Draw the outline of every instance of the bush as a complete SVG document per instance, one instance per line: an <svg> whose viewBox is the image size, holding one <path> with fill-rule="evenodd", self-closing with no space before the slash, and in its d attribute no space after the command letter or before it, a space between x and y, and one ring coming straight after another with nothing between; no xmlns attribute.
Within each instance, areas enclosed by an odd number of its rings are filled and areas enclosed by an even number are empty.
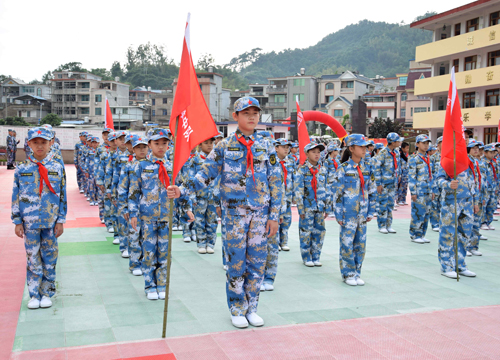
<svg viewBox="0 0 500 360"><path fill-rule="evenodd" d="M54 127L58 126L61 124L62 120L58 115L53 113L48 113L41 121L40 126L46 124L48 124Z"/></svg>

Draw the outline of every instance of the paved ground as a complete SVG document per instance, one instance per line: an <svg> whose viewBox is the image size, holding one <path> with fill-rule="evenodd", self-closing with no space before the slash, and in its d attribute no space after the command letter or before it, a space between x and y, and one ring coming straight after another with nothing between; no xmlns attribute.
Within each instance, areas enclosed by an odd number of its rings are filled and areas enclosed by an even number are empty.
<svg viewBox="0 0 500 360"><path fill-rule="evenodd" d="M401 358L500 359L500 287L500 230L484 232L490 238L479 245L485 256L468 258L469 268L479 274L476 279L462 278L459 283L439 275L437 255L437 233L428 233L431 244L419 245L410 242L408 236L409 206L400 207L393 227L399 232L395 235L383 235L377 232L375 223L369 224L367 254L363 268L364 287L349 287L341 282L338 260L338 226L334 220L328 220L321 268L307 268L301 263L296 220L290 230L290 252L280 252L276 291L261 294L259 313L266 321L265 328L234 331L225 298L225 273L222 268L220 237L214 255L198 255L195 244L184 244L178 231L174 236L172 274L167 340L160 340L164 301L147 301L142 277L134 277L128 270L128 261L121 258L118 250L97 218L97 207L91 207L77 191L73 166L68 166L68 223L59 243L60 255L57 268L57 292L51 309L27 310L28 297L25 285L25 258L22 240L15 237L10 219L10 190L0 193L0 231L7 235L0 240L0 272L10 275L0 279L0 297L5 305L0 308L0 358L63 359L83 358L114 359L161 354L157 359L284 359ZM7 190L11 187L13 173L0 167L0 186Z"/></svg>

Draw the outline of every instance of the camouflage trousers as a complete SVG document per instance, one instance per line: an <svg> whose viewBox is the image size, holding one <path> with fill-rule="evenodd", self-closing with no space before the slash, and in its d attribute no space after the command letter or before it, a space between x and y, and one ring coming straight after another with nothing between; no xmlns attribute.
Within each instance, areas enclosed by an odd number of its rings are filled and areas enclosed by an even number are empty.
<svg viewBox="0 0 500 360"><path fill-rule="evenodd" d="M115 235L118 234L118 238L120 242L120 243L119 247L121 252L125 251L126 249L128 252L128 243L129 225L128 223L123 216L123 214L118 210L117 206L113 206L116 214L115 219Z"/></svg>
<svg viewBox="0 0 500 360"><path fill-rule="evenodd" d="M145 283L145 292L164 292L166 288L167 265L168 249L168 222L158 222L160 221L146 222L142 221L141 225L142 239L142 250L143 254L142 265L142 270Z"/></svg>
<svg viewBox="0 0 500 360"><path fill-rule="evenodd" d="M497 209L498 199L495 193L495 191L488 191L488 195L489 195L486 200L486 204L485 211L483 219L483 224L491 225L491 224L493 220L494 213Z"/></svg>
<svg viewBox="0 0 500 360"><path fill-rule="evenodd" d="M390 228L392 225L393 216L392 214L394 207L394 202L396 191L395 186L391 185L384 185L383 188L382 193L378 195L378 200L379 206L377 219L378 227L379 229L386 228Z"/></svg>
<svg viewBox="0 0 500 360"><path fill-rule="evenodd" d="M217 227L218 226L216 210L214 205L208 203L207 199L197 199L196 203L193 207L195 217L195 221L193 227L196 233L197 239L197 244L198 248L205 248L207 247L214 248L216 239Z"/></svg>
<svg viewBox="0 0 500 360"><path fill-rule="evenodd" d="M303 262L312 261L319 261L320 259L325 233L325 226L324 213L317 211L311 211L306 209L305 218L299 217L299 227L300 249Z"/></svg>
<svg viewBox="0 0 500 360"><path fill-rule="evenodd" d="M233 316L243 316L257 311L260 288L262 284L267 254L267 237L265 233L268 218L268 214L247 209L245 215L225 214L223 221L225 224L225 243L224 245L228 269L226 273L226 290L228 307Z"/></svg>
<svg viewBox="0 0 500 360"><path fill-rule="evenodd" d="M483 206L482 199L479 203L479 210L477 214L474 214L474 219L471 237L469 239L466 249L468 251L474 250L478 250L478 247L480 239L481 234L480 233L480 227L482 223L482 220L484 216L484 210L485 206Z"/></svg>
<svg viewBox="0 0 500 360"><path fill-rule="evenodd" d="M455 209L453 199L449 203L444 201L441 203L441 226L439 236L439 240L438 255L442 272L455 271L455 254L454 247L455 225ZM465 262L466 248L472 233L474 218L472 201L463 199L458 199L456 209L458 230L457 234L458 238L458 270L462 271L467 269Z"/></svg>
<svg viewBox="0 0 500 360"><path fill-rule="evenodd" d="M92 176L94 175L89 175L88 179L87 177L88 187L88 195L90 198L90 202L97 202L98 198L98 193L97 186L95 183L95 178Z"/></svg>
<svg viewBox="0 0 500 360"><path fill-rule="evenodd" d="M365 256L366 246L366 235L367 223L358 221L348 221L340 227L340 242L339 261L342 278L345 279L351 277L356 278L360 277L362 265Z"/></svg>
<svg viewBox="0 0 500 360"><path fill-rule="evenodd" d="M56 266L58 255L58 245L53 228L51 229L25 229L25 246L27 258L27 284L30 297L34 297L40 300L42 296L52 297L55 293Z"/></svg>
<svg viewBox="0 0 500 360"><path fill-rule="evenodd" d="M432 194L417 194L417 200L411 202L411 218L409 232L411 239L423 239L426 234L431 211L432 207Z"/></svg>
<svg viewBox="0 0 500 360"><path fill-rule="evenodd" d="M15 160L15 152L13 150L9 149L7 149L7 165L10 166L14 164Z"/></svg>
<svg viewBox="0 0 500 360"><path fill-rule="evenodd" d="M81 191L82 187L82 176L83 174L79 166L76 166L76 174L78 187Z"/></svg>
<svg viewBox="0 0 500 360"><path fill-rule="evenodd" d="M288 232L291 225L292 220L291 207L291 203L287 201L287 207L285 212L283 215L283 222L279 225L279 229L278 233L279 237L279 245L280 247L287 246L288 244Z"/></svg>
<svg viewBox="0 0 500 360"><path fill-rule="evenodd" d="M397 202L406 202L407 193L408 187L408 171L401 176L401 180L398 184L397 195Z"/></svg>
<svg viewBox="0 0 500 360"><path fill-rule="evenodd" d="M100 188L96 185L97 193L97 199L99 211L99 215L101 221L102 220L104 219L104 200L102 192Z"/></svg>
<svg viewBox="0 0 500 360"><path fill-rule="evenodd" d="M274 236L268 237L267 244L267 255L263 283L273 284L275 280L277 273L278 262L279 250L279 244L278 246L279 238L279 230Z"/></svg>
<svg viewBox="0 0 500 360"><path fill-rule="evenodd" d="M439 228L440 226L440 212L441 202L440 195L435 194L435 200L432 200L432 204L431 208L430 219L431 227L434 228Z"/></svg>
<svg viewBox="0 0 500 360"><path fill-rule="evenodd" d="M137 230L134 230L132 226L129 225L128 240L129 262L129 270L133 271L137 269L141 269L142 251L142 242L141 221L139 217L137 220Z"/></svg>

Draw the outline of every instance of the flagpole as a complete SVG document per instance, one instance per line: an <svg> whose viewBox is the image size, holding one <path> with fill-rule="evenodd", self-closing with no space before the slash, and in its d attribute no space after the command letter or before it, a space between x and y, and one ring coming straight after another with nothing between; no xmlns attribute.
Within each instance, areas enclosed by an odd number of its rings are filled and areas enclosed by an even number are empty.
<svg viewBox="0 0 500 360"><path fill-rule="evenodd" d="M169 201L169 220L168 227L169 227L168 240L167 268L166 286L165 297L164 310L163 323L162 338L166 338L166 332L168 312L169 295L171 262L172 240L173 214L174 204L174 200L172 197ZM174 144L172 152L172 169L175 169L175 149L177 142L177 136L178 128L179 116L177 116L175 126L174 140Z"/></svg>
<svg viewBox="0 0 500 360"><path fill-rule="evenodd" d="M455 214L454 218L455 232L454 240L455 260L455 266L457 277L457 282L459 281L458 262L458 244L457 223L457 191L458 190L454 189L454 214ZM454 145L453 143L454 159L454 180L456 180L456 143L455 132L453 132L453 139Z"/></svg>

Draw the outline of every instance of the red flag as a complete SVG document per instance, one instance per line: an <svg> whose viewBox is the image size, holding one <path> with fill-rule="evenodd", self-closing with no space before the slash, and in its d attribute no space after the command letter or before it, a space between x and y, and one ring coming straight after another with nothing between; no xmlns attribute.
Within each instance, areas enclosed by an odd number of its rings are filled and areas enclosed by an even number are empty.
<svg viewBox="0 0 500 360"><path fill-rule="evenodd" d="M184 164L189 158L192 149L204 141L218 135L218 131L215 123L206 104L198 82L192 59L190 47L190 14L188 14L188 19L186 25L180 69L174 100L169 127L175 140L175 148L174 165L172 177L172 183L175 183L176 176ZM179 117L178 131L175 133L176 118Z"/></svg>
<svg viewBox="0 0 500 360"><path fill-rule="evenodd" d="M441 165L447 173L449 177L454 178L455 174L454 168L454 164L456 161L456 176L469 168L469 159L467 153L465 135L459 99L457 95L457 89L455 81L455 70L452 66L451 77L448 96L443 135L441 158ZM455 155L454 152L454 133L455 135Z"/></svg>
<svg viewBox="0 0 500 360"><path fill-rule="evenodd" d="M303 113L301 112L299 104L298 96L296 97L297 115L298 137L300 157L300 162L301 166L306 161L307 157L304 151L305 146L310 143L310 139L304 119Z"/></svg>
<svg viewBox="0 0 500 360"><path fill-rule="evenodd" d="M106 96L105 102L106 106L105 115L105 126L106 128L110 128L114 130L114 125L113 121L112 114L107 97Z"/></svg>
<svg viewBox="0 0 500 360"><path fill-rule="evenodd" d="M497 138L497 142L500 142L500 118L499 120L498 127Z"/></svg>

